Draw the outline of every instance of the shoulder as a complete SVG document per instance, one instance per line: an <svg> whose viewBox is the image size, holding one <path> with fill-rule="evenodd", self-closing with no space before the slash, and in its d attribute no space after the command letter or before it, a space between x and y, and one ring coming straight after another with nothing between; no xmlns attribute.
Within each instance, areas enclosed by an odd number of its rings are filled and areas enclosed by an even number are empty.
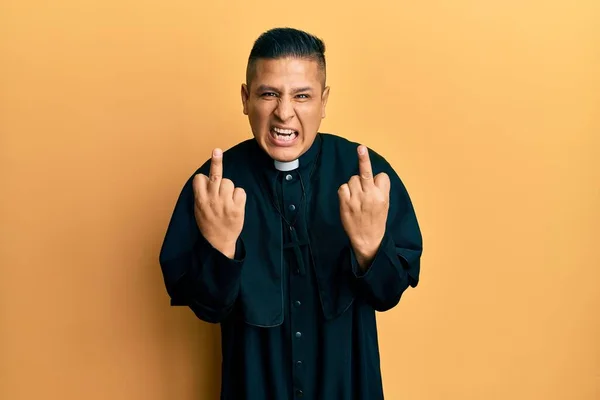
<svg viewBox="0 0 600 400"><path fill-rule="evenodd" d="M349 163L354 163L357 169L358 165L357 162L358 160L357 149L359 145L364 144L353 141L335 134L327 133L321 133L323 141L323 153L328 155L333 154L335 159L341 160L344 164ZM395 172L393 168L384 156L371 147L367 146L369 150L369 155L374 172L383 172L395 174Z"/></svg>
<svg viewBox="0 0 600 400"><path fill-rule="evenodd" d="M253 143L256 143L253 138L238 143L230 148L223 151L223 177L229 178L233 178L235 174L246 176L245 172L249 170L248 166L253 154ZM201 164L193 170L191 174L188 174L181 190L178 202L191 206L193 199L193 183L194 177L198 174L208 175L210 171L211 158L209 149L208 157L201 161Z"/></svg>
<svg viewBox="0 0 600 400"><path fill-rule="evenodd" d="M254 138L251 138L238 143L231 147L223 151L223 176L229 176L231 172L241 169L239 168L248 164L250 156L256 145ZM209 157L203 160L201 165L195 170L194 175L199 173L208 174L210 169L211 158L209 153Z"/></svg>
<svg viewBox="0 0 600 400"><path fill-rule="evenodd" d="M357 149L359 145L364 144L353 141L334 134L326 133L321 134L323 141L323 153L328 159L333 160L332 164L336 174L343 176L347 179L352 175L358 175L358 156ZM371 163L373 174L386 173L390 179L393 196L399 196L403 202L408 198L407 188L399 174L385 157L377 151L372 148L367 146Z"/></svg>

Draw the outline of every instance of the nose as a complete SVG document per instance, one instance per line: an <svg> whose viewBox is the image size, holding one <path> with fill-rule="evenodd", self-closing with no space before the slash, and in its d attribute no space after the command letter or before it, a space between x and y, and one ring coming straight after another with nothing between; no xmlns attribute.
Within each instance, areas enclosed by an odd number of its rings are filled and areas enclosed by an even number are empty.
<svg viewBox="0 0 600 400"><path fill-rule="evenodd" d="M284 98L280 98L274 113L281 121L286 121L290 119L294 116L295 111L294 111L292 103L288 100Z"/></svg>

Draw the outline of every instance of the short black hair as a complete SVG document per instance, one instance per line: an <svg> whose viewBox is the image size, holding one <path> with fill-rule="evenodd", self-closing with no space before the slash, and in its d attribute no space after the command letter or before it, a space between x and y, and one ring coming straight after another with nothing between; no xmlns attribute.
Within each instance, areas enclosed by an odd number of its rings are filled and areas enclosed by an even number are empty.
<svg viewBox="0 0 600 400"><path fill-rule="evenodd" d="M311 59L317 62L324 75L323 85L324 87L326 74L325 47L323 40L311 34L301 30L287 27L281 28L274 28L265 32L257 38L249 55L246 73L246 81L248 86L255 72L255 64L258 59L275 59L289 57Z"/></svg>

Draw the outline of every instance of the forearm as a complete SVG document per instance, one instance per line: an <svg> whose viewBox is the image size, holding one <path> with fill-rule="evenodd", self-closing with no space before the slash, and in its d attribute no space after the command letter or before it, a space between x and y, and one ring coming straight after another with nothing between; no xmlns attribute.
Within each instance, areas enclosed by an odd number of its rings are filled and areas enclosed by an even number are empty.
<svg viewBox="0 0 600 400"><path fill-rule="evenodd" d="M364 297L367 302L378 311L386 311L397 305L404 291L410 286L415 286L419 275L412 271L418 271L418 259L411 261L403 256L410 249L401 249L396 246L391 236L386 234L376 252L372 256L350 248L350 259L353 275L359 295Z"/></svg>
<svg viewBox="0 0 600 400"><path fill-rule="evenodd" d="M172 305L188 305L200 319L209 322L221 322L229 313L233 307L238 296L240 283L241 271L245 254L243 243L240 239L229 255L223 254L204 239L200 237L191 251L184 254L177 259L163 262L163 269L182 272L178 277L170 282L166 282L168 291L172 299Z"/></svg>

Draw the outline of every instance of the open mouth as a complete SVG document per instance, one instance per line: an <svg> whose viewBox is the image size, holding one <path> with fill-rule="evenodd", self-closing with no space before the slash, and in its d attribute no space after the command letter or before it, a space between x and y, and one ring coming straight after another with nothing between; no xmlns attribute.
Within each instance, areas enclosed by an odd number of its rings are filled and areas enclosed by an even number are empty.
<svg viewBox="0 0 600 400"><path fill-rule="evenodd" d="M290 129L284 129L276 127L272 127L270 131L271 134L273 138L274 139L278 142L284 142L282 143L290 142L297 138L298 134L298 132L294 130Z"/></svg>

